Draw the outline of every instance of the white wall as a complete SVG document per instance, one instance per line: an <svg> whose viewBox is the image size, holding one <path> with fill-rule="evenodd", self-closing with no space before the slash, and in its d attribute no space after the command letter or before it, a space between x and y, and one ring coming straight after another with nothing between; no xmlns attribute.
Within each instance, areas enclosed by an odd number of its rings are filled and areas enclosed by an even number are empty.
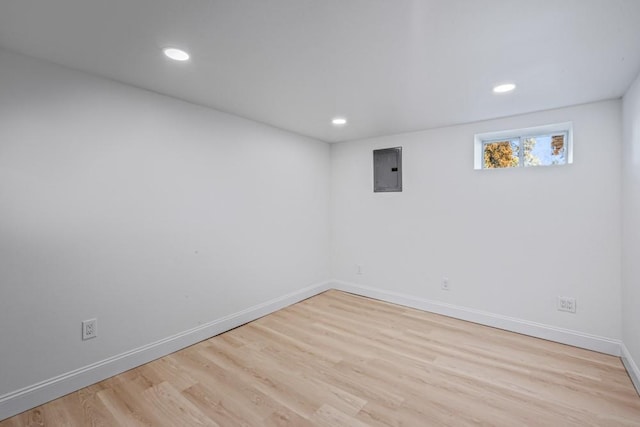
<svg viewBox="0 0 640 427"><path fill-rule="evenodd" d="M623 341L634 361L637 369L640 364L640 75L623 98L623 162L622 166L623 176L622 182L623 216L623 234L622 241L623 245L622 294L622 327ZM636 381L640 380L640 372L636 372ZM640 389L640 382L636 385Z"/></svg>
<svg viewBox="0 0 640 427"><path fill-rule="evenodd" d="M250 121L0 50L0 377L0 395L129 350L327 279L330 275L328 253L332 253L332 274L337 279L615 339L622 338L636 360L640 360L639 306L640 202L640 82L624 98L624 238L621 242L621 101L610 101L478 123L345 143L332 146ZM473 170L473 134L534 126L573 120L575 148L574 164L566 167L484 171ZM404 192L375 195L372 191L372 149L403 146ZM99 338L81 342L80 320L98 317ZM556 311L557 295L577 296L579 310L575 315ZM624 249L623 304L620 297L621 245ZM450 277L451 291L439 290L442 276ZM362 265L364 274L357 276L355 264Z"/></svg>
<svg viewBox="0 0 640 427"><path fill-rule="evenodd" d="M399 135L362 140L332 146L332 266L334 278L347 282L571 330L616 340L620 338L621 324L620 308L621 246L620 214L621 102L615 100L483 122ZM503 170L473 170L473 141L475 133L523 128L572 121L574 132L574 164L566 166ZM396 146L403 147L404 191L400 193L372 193L372 149ZM577 314L556 311L556 297L560 295L577 297ZM440 290L440 279L445 276L450 279L451 291ZM356 264L362 265L363 275L356 274Z"/></svg>
<svg viewBox="0 0 640 427"><path fill-rule="evenodd" d="M329 278L328 241L328 205L330 150L327 144L243 119L0 50L0 396L4 394L168 336ZM81 320L98 317L99 338L84 342L80 341Z"/></svg>

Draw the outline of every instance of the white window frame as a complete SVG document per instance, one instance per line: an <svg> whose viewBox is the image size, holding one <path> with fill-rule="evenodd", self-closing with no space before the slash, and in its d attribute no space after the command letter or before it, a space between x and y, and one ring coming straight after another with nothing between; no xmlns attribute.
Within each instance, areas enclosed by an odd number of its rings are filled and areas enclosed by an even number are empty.
<svg viewBox="0 0 640 427"><path fill-rule="evenodd" d="M563 122L554 124L518 129L502 131L482 133L474 135L474 169L479 170L488 169L484 167L484 145L494 142L510 141L517 138L522 142L527 138L543 136L551 134L565 134L566 148L566 164L558 166L568 165L573 163L573 126L572 122ZM521 143L518 155L520 160L518 167L498 169L517 169L524 168L524 148Z"/></svg>

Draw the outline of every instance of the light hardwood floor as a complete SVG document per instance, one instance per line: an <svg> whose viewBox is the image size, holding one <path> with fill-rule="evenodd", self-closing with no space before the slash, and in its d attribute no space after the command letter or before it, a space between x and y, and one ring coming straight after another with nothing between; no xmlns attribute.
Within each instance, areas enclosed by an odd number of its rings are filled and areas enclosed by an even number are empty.
<svg viewBox="0 0 640 427"><path fill-rule="evenodd" d="M618 358L339 292L329 291L173 354L71 394L0 423L0 427L36 425L61 426L66 425L251 426L440 426L489 425L512 426L589 426L640 425L640 399Z"/></svg>

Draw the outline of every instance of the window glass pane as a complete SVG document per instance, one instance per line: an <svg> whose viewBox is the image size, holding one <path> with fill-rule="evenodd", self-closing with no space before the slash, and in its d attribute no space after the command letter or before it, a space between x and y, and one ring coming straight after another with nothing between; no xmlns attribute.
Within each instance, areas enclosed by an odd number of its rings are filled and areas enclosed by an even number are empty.
<svg viewBox="0 0 640 427"><path fill-rule="evenodd" d="M501 141L490 142L483 145L483 150L484 168L502 168L517 167L519 164L519 140L517 137L516 139Z"/></svg>
<svg viewBox="0 0 640 427"><path fill-rule="evenodd" d="M551 134L533 137L526 137L523 139L524 155L524 166L529 166L566 165L566 134Z"/></svg>

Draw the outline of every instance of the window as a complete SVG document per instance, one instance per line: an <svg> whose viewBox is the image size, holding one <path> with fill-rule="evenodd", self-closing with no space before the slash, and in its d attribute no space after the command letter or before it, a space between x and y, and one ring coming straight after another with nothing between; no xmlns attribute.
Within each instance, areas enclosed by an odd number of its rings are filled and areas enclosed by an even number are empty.
<svg viewBox="0 0 640 427"><path fill-rule="evenodd" d="M475 135L475 169L491 169L538 166L563 165L572 163L572 156L571 123L558 124L518 130L481 134Z"/></svg>

